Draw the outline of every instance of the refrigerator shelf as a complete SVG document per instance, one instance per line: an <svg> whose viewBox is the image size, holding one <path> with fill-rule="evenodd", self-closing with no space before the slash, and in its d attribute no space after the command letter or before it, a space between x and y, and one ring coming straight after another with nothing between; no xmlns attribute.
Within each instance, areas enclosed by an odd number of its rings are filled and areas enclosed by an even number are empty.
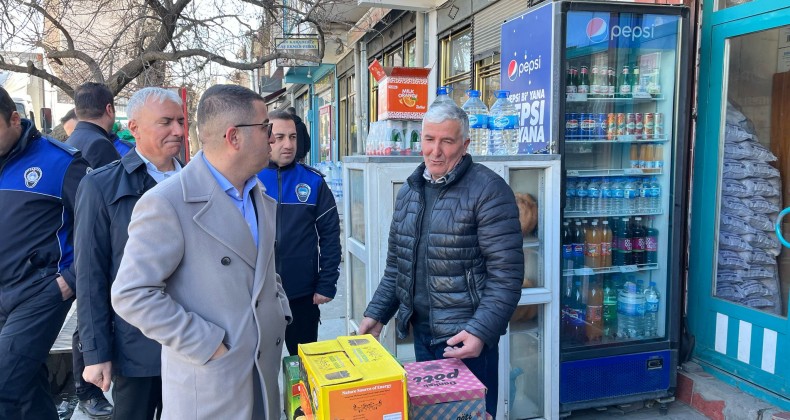
<svg viewBox="0 0 790 420"><path fill-rule="evenodd" d="M644 103L664 100L665 98L663 94L652 95L647 93L627 96L628 97L602 96L592 97L584 93L566 93L566 102L571 103L602 102L625 103Z"/></svg>
<svg viewBox="0 0 790 420"><path fill-rule="evenodd" d="M591 268L587 267L578 269L563 270L563 277L591 275L614 273L632 273L642 271L656 270L660 266L656 263L649 263L647 264L631 265L605 267L603 268Z"/></svg>
<svg viewBox="0 0 790 420"><path fill-rule="evenodd" d="M630 213L626 212L610 213L593 212L579 211L565 211L563 216L565 219L574 218L587 218L596 217L600 218L611 217L619 217L642 216L647 216L660 215L664 213L659 209L654 211L646 210L642 210Z"/></svg>
<svg viewBox="0 0 790 420"><path fill-rule="evenodd" d="M577 170L567 170L566 175L570 177L589 177L612 176L625 176L629 175L633 176L648 175L662 175L662 168L624 168L622 169L599 169Z"/></svg>
<svg viewBox="0 0 790 420"><path fill-rule="evenodd" d="M639 143L659 143L666 142L670 139L666 136L658 138L652 138L648 139L638 138L634 135L621 135L614 139L610 140L605 136L566 136L566 143L582 144L591 143L603 143L607 144L618 143L624 144Z"/></svg>

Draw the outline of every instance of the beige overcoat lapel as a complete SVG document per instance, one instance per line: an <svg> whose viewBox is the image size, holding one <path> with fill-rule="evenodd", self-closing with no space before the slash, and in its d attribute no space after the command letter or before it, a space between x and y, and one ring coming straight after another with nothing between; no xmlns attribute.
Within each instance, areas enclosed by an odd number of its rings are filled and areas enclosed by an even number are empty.
<svg viewBox="0 0 790 420"><path fill-rule="evenodd" d="M193 218L197 226L229 248L251 267L256 267L257 250L251 233L243 217L236 217L240 213L226 193L222 190L206 164L200 150L194 157L194 163L185 167L184 172L192 168L196 176L181 176L185 202L205 202L204 207L197 212Z"/></svg>

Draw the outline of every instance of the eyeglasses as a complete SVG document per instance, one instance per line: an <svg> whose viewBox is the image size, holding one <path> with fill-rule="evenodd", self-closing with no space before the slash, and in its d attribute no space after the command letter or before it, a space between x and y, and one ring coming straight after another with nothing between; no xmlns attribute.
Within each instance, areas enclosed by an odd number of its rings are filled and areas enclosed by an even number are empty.
<svg viewBox="0 0 790 420"><path fill-rule="evenodd" d="M242 124L234 125L235 128L250 127L261 126L265 132L267 136L267 137L271 137L273 123L267 120L261 123L246 124Z"/></svg>

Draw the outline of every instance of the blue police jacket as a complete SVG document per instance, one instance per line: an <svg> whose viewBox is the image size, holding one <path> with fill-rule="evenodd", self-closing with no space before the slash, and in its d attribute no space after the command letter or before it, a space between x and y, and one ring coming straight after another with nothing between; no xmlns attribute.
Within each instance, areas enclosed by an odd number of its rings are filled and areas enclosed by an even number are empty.
<svg viewBox="0 0 790 420"><path fill-rule="evenodd" d="M30 120L22 119L23 132L19 140L8 154L0 158L0 201L2 208L0 219L0 294L12 301L20 301L41 291L51 283L58 273L62 275L69 286L76 291L75 274L72 267L73 259L73 228L75 195L80 181L87 172L88 166L78 150L59 141L43 137Z"/></svg>
<svg viewBox="0 0 790 420"><path fill-rule="evenodd" d="M293 162L281 168L272 163L257 175L266 189L266 194L277 201L275 254L276 270L281 277L284 289L290 300L317 293L333 299L337 290L336 285L339 275L339 267L341 254L339 220L336 202L321 173L315 169L300 163Z"/></svg>

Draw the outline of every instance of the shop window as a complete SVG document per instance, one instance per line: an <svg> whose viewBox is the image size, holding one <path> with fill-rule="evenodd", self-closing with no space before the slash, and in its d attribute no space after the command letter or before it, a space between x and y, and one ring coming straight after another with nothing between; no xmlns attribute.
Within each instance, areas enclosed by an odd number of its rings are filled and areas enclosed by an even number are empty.
<svg viewBox="0 0 790 420"><path fill-rule="evenodd" d="M471 88L472 71L471 60L471 54L472 32L470 27L460 32L451 35L441 40L441 77L440 84L444 86L450 86L452 89L450 95L457 104L461 105L466 97L466 91Z"/></svg>
<svg viewBox="0 0 790 420"><path fill-rule="evenodd" d="M716 9L719 10L751 2L752 0L717 0L715 4L716 4Z"/></svg>
<svg viewBox="0 0 790 420"><path fill-rule="evenodd" d="M378 109L378 83L372 75L368 71L369 77L369 95L368 93L369 101L369 122L373 122L377 121Z"/></svg>
<svg viewBox="0 0 790 420"><path fill-rule="evenodd" d="M789 26L728 38L725 53L723 96L727 98L721 112L720 148L723 152L723 165L720 177L718 228L718 251L716 258L715 296L751 308L783 316L787 315L790 280L790 249L782 246L774 231L776 213L790 205L790 145L786 134L790 127L790 123L784 113L790 96L782 86L790 86L790 66L776 58L781 47L780 34L787 33ZM785 238L790 237L790 217L785 217L781 227Z"/></svg>
<svg viewBox="0 0 790 420"><path fill-rule="evenodd" d="M500 89L500 55L497 53L476 62L475 67L476 80L475 87L481 91L481 97L485 104L490 108L496 100L495 95L495 91Z"/></svg>
<svg viewBox="0 0 790 420"><path fill-rule="evenodd" d="M385 54L383 62L384 67L402 67L404 62L403 57L403 50L399 45L399 47Z"/></svg>
<svg viewBox="0 0 790 420"><path fill-rule="evenodd" d="M415 67L416 63L416 38L413 38L405 42L404 48L405 60L405 65L408 67Z"/></svg>
<svg viewBox="0 0 790 420"><path fill-rule="evenodd" d="M356 127L354 104L355 95L354 84L354 76L353 74L343 78L339 82L339 137L340 157L357 154L361 152L357 150Z"/></svg>

